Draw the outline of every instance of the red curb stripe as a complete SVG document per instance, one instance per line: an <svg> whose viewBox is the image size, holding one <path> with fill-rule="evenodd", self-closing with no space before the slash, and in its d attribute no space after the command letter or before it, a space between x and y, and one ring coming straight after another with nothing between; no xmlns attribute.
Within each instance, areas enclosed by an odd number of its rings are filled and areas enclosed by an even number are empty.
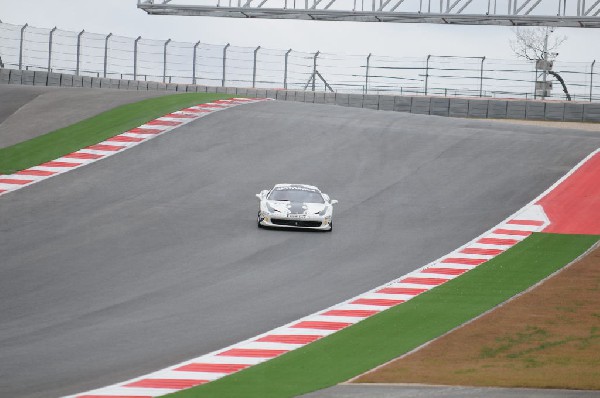
<svg viewBox="0 0 600 398"><path fill-rule="evenodd" d="M129 133L142 134L150 134L154 135L159 134L164 130L154 129L144 128L138 127L140 128L134 128L130 130L126 131Z"/></svg>
<svg viewBox="0 0 600 398"><path fill-rule="evenodd" d="M144 124L149 125L168 126L177 126L181 124L182 124L182 122L176 121L168 121L156 119L146 123Z"/></svg>
<svg viewBox="0 0 600 398"><path fill-rule="evenodd" d="M0 194L6 192L7 192L9 191L0 189Z"/></svg>
<svg viewBox="0 0 600 398"><path fill-rule="evenodd" d="M30 183L34 181L35 180L26 180L14 179L0 178L0 183L9 184L21 185L25 185Z"/></svg>
<svg viewBox="0 0 600 398"><path fill-rule="evenodd" d="M430 289L408 288L400 288L389 287L376 291L376 293L385 294L401 294L415 296L429 290Z"/></svg>
<svg viewBox="0 0 600 398"><path fill-rule="evenodd" d="M245 364L221 364L199 363L193 363L191 364L185 365L178 368L174 369L175 371L196 372L219 373L224 373L228 374L236 372L246 368L251 365Z"/></svg>
<svg viewBox="0 0 600 398"><path fill-rule="evenodd" d="M443 263L461 264L468 265L479 265L489 260L485 259L477 258L465 258L451 257L443 260L440 262Z"/></svg>
<svg viewBox="0 0 600 398"><path fill-rule="evenodd" d="M405 300L401 300L381 299L373 299L361 298L363 299L358 299L350 303L351 304L357 304L377 306L387 307L391 307L405 302Z"/></svg>
<svg viewBox="0 0 600 398"><path fill-rule="evenodd" d="M430 285L435 286L440 285L448 281L448 279L438 278L426 278L414 277L410 277L400 281L400 282L405 283L419 284L426 285Z"/></svg>
<svg viewBox="0 0 600 398"><path fill-rule="evenodd" d="M136 387L147 388L170 389L174 389L178 390L192 387L203 384L208 382L208 380L182 379L144 379L139 381L127 384L123 387Z"/></svg>
<svg viewBox="0 0 600 398"><path fill-rule="evenodd" d="M324 336L321 335L268 335L256 340L258 342L284 343L287 344L307 344L317 340Z"/></svg>
<svg viewBox="0 0 600 398"><path fill-rule="evenodd" d="M321 315L328 316L335 316L350 317L354 317L365 318L379 313L379 311L373 310L329 310Z"/></svg>
<svg viewBox="0 0 600 398"><path fill-rule="evenodd" d="M260 358L273 358L288 352L288 350L279 350L257 349L232 349L218 354L218 356L245 357Z"/></svg>
<svg viewBox="0 0 600 398"><path fill-rule="evenodd" d="M209 103L207 104L199 104L195 106L202 108L217 109L223 109L223 107L222 106L210 104Z"/></svg>
<svg viewBox="0 0 600 398"><path fill-rule="evenodd" d="M532 232L528 231L515 230L503 229L497 229L493 231L493 233L498 234L508 235L523 236L528 236L532 234Z"/></svg>
<svg viewBox="0 0 600 398"><path fill-rule="evenodd" d="M435 274L448 275L460 275L469 270L467 269L447 268L442 268L434 267L423 270L423 272Z"/></svg>
<svg viewBox="0 0 600 398"><path fill-rule="evenodd" d="M340 330L348 326L352 325L351 323L337 322L315 321L303 321L291 326L291 328L313 329L324 330Z"/></svg>
<svg viewBox="0 0 600 398"><path fill-rule="evenodd" d="M104 155L87 153L83 152L76 152L62 156L65 158L82 159L98 159L104 157Z"/></svg>
<svg viewBox="0 0 600 398"><path fill-rule="evenodd" d="M102 144L96 144L98 145L94 145L86 147L86 149L92 150L107 151L113 151L113 152L121 150L127 147L123 146L108 145Z"/></svg>
<svg viewBox="0 0 600 398"><path fill-rule="evenodd" d="M509 239L489 238L483 238L479 240L475 243L485 244L496 245L509 245L511 246L516 244L520 242L517 240Z"/></svg>
<svg viewBox="0 0 600 398"><path fill-rule="evenodd" d="M539 226L543 226L544 224L544 222L543 221L531 220L510 220L512 221L508 221L507 224L518 225L522 225Z"/></svg>
<svg viewBox="0 0 600 398"><path fill-rule="evenodd" d="M81 165L82 163L61 162L59 162L61 161L51 161L38 165L41 167L61 167L59 168L68 167L75 167Z"/></svg>
<svg viewBox="0 0 600 398"><path fill-rule="evenodd" d="M195 118L198 116L186 114L178 114L172 113L164 116L162 117L171 118Z"/></svg>
<svg viewBox="0 0 600 398"><path fill-rule="evenodd" d="M57 173L52 171L37 170L25 169L27 170L22 170L14 174L19 175L39 176L49 176Z"/></svg>
<svg viewBox="0 0 600 398"><path fill-rule="evenodd" d="M474 248L466 248L462 250L461 249L460 253L469 254L488 255L495 256L500 254L504 252L504 250L498 249L494 249Z"/></svg>
<svg viewBox="0 0 600 398"><path fill-rule="evenodd" d="M143 138L131 137L122 135L118 135L107 139L106 141L115 142L140 142L146 140Z"/></svg>

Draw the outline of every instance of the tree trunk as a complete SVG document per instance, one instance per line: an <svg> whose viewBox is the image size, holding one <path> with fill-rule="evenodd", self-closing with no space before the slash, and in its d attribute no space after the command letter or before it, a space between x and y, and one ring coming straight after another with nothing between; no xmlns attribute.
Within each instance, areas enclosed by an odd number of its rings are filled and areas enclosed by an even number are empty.
<svg viewBox="0 0 600 398"><path fill-rule="evenodd" d="M558 80L561 84L562 85L563 91L566 95L568 101L571 101L571 97L569 93L565 83L562 77L556 72L552 71L548 71L549 75L550 74Z"/></svg>

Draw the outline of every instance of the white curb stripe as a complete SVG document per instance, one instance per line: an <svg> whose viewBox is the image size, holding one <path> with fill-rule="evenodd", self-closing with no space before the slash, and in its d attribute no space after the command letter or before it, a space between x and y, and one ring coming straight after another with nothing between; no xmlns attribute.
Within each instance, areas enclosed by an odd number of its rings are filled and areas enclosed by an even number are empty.
<svg viewBox="0 0 600 398"><path fill-rule="evenodd" d="M0 175L0 196L4 195L47 179L95 162L126 150L177 128L212 113L239 105L268 100L263 98L246 99L218 100L212 103L196 105L187 109L203 110L200 112L188 112L184 110L177 111L170 114L189 115L193 117L173 117L163 116L146 123L138 127L116 135L108 139L59 158L10 175ZM51 172L54 174L42 175L34 175L30 171ZM96 157L85 158L86 154L100 156ZM128 137L136 139L130 140L121 137ZM161 125L165 123L170 125Z"/></svg>

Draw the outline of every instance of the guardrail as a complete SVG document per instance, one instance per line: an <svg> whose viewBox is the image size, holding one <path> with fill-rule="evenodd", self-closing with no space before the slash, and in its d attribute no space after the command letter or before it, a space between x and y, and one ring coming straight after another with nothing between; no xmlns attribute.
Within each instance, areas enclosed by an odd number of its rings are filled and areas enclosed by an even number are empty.
<svg viewBox="0 0 600 398"><path fill-rule="evenodd" d="M576 122L600 122L600 103L553 101L535 101L425 96L401 96L339 93L287 90L260 89L214 86L116 79L75 75L41 71L28 71L9 69L0 69L0 84L17 84L39 86L100 88L132 90L162 90L176 92L211 92L262 98L271 98L280 100L327 104L352 107L430 115L470 118L545 120Z"/></svg>

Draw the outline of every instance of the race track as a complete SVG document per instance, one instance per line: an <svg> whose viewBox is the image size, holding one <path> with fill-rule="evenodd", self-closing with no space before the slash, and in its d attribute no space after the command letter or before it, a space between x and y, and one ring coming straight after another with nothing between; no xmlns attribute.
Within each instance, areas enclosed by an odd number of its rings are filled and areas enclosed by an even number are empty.
<svg viewBox="0 0 600 398"><path fill-rule="evenodd" d="M273 101L241 106L218 112L110 158L0 197L0 397L50 397L77 393L128 379L233 344L360 294L430 262L474 238L536 197L600 144L599 133L499 124L494 122L444 118L323 105ZM338 200L334 233L261 230L256 227L257 192L279 182L315 184Z"/></svg>

